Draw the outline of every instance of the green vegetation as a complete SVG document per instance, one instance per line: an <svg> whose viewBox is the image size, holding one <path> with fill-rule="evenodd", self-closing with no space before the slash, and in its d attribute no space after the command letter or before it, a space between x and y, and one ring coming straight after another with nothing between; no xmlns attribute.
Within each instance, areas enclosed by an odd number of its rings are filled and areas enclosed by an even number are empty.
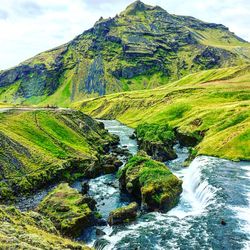
<svg viewBox="0 0 250 250"><path fill-rule="evenodd" d="M143 153L140 153L135 156L129 159L125 167L118 171L118 175L122 190L125 190L140 199L141 199L142 203L147 209L152 211L156 209L164 211L167 211L174 207L178 202L179 197L182 191L182 181L180 180L174 175L171 172L164 164L153 160Z"/></svg>
<svg viewBox="0 0 250 250"><path fill-rule="evenodd" d="M96 169L92 166L99 165L99 154L103 154L106 146L114 140L97 122L80 112L68 110L50 110L23 111L13 110L5 113L0 113L0 163L1 167L0 172L0 199L10 199L17 194L28 193L51 182L56 179L74 180Z"/></svg>
<svg viewBox="0 0 250 250"><path fill-rule="evenodd" d="M162 142L171 141L176 138L172 128L167 124L165 125L153 124L149 124L145 123L147 124L142 124L137 127L136 129L136 133L137 137L139 140L141 139L145 141L154 142Z"/></svg>
<svg viewBox="0 0 250 250"><path fill-rule="evenodd" d="M80 243L74 242L60 235L51 221L47 218L38 213L32 211L24 213L22 213L13 207L0 206L0 221L1 225L0 230L0 249L56 249L70 249L74 250L75 249L90 250L90 248Z"/></svg>
<svg viewBox="0 0 250 250"><path fill-rule="evenodd" d="M87 227L91 225L91 218L93 215L91 210L88 204L84 201L84 197L75 189L69 187L68 183L63 183L58 186L46 196L44 200L40 203L37 210L51 219L54 223L57 229L65 235L72 236L77 236Z"/></svg>
<svg viewBox="0 0 250 250"><path fill-rule="evenodd" d="M173 148L176 137L175 132L174 132L172 127L171 127L167 124L163 125L157 124L150 124L146 123L144 124L140 124L136 129L136 134L138 141L139 149L143 150L144 151L154 159L159 161L166 162L164 161L175 159L177 156Z"/></svg>
<svg viewBox="0 0 250 250"><path fill-rule="evenodd" d="M196 151L198 155L202 154L220 157L235 160L250 160L250 142L249 138L250 116L250 91L249 87L250 79L250 67L247 65L225 69L210 70L192 74L180 80L152 90L137 91L115 94L76 103L74 107L83 111L94 117L100 118L117 119L123 123L135 128L139 125L147 123L152 124L164 125L168 124L182 133L192 135L203 139L196 147Z"/></svg>

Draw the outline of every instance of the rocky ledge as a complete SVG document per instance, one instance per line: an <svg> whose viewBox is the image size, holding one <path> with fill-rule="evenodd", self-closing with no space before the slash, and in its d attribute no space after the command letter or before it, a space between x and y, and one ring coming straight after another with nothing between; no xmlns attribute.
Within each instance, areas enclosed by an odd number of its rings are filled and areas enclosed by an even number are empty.
<svg viewBox="0 0 250 250"><path fill-rule="evenodd" d="M49 218L54 223L56 228L64 235L72 237L76 237L86 228L94 224L95 220L95 211L94 213L95 205L95 201L91 198L85 195L80 194L77 190L70 187L67 183L63 183L56 187L52 192L47 195L44 199L38 206L37 211Z"/></svg>
<svg viewBox="0 0 250 250"><path fill-rule="evenodd" d="M121 170L119 170L118 174L120 185L121 190L127 192L136 198L141 202L144 209L148 211L155 211L155 210L164 212L168 211L176 205L177 205L180 195L182 191L182 181L175 176L164 164L151 159L145 152L140 151L137 155L133 156Z"/></svg>
<svg viewBox="0 0 250 250"><path fill-rule="evenodd" d="M108 224L111 225L120 224L128 222L135 220L137 216L138 205L135 201L127 206L119 208L116 209L110 212L108 220Z"/></svg>
<svg viewBox="0 0 250 250"><path fill-rule="evenodd" d="M195 147L198 143L202 141L206 131L196 131L192 133L186 131L186 132L182 131L178 128L173 128L167 124L163 125L155 124L149 124L145 123L140 125L137 127L134 135L132 135L133 138L137 138L139 147L139 149L144 151L155 160L163 162L170 160L176 159L177 155L174 149L174 145L178 143L182 146L189 147ZM195 152L194 148L192 151Z"/></svg>
<svg viewBox="0 0 250 250"><path fill-rule="evenodd" d="M150 124L142 124L137 127L137 128L135 133L138 141L139 148L144 151L149 155L155 160L162 161L162 162L175 159L177 156L173 148L173 147L175 143L175 135L173 130L170 126L166 125Z"/></svg>

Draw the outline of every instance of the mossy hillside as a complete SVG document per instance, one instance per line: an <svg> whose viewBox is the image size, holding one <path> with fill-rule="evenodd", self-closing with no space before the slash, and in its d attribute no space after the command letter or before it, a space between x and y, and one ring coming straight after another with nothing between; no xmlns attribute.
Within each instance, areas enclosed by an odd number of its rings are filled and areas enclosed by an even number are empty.
<svg viewBox="0 0 250 250"><path fill-rule="evenodd" d="M116 92L134 90L154 88L179 79L193 72L197 72L201 70L240 65L249 60L249 43L239 38L229 31L225 26L211 23L206 23L191 17L172 15L159 7L152 7L137 1L128 7L125 11L113 18L99 20L93 27L66 44L38 55L24 62L17 67L0 73L0 101L9 103L33 105L58 105L66 107L72 103L87 97L95 97Z"/></svg>
<svg viewBox="0 0 250 250"><path fill-rule="evenodd" d="M58 186L48 194L38 206L37 210L51 219L54 223L57 229L65 235L77 237L81 231L93 224L93 214L88 204L84 201L84 197L75 189L71 188L67 183L63 183Z"/></svg>
<svg viewBox="0 0 250 250"><path fill-rule="evenodd" d="M179 197L182 191L182 181L177 178L164 164L153 160L143 153L139 153L139 154L130 158L125 167L118 171L118 175L120 183L122 189L130 193L142 201L142 205L147 209L151 211L154 210L168 211L172 208L178 203Z"/></svg>
<svg viewBox="0 0 250 250"><path fill-rule="evenodd" d="M168 124L172 127L185 134L196 135L200 135L204 138L196 147L197 154L205 154L235 160L250 160L249 130L250 124L250 91L249 87L250 79L250 72L249 65L236 67L226 69L210 70L193 74L182 79L167 86L148 91L135 91L127 93L114 94L100 98L91 99L87 101L77 103L73 106L95 117L101 118L116 119L134 128L141 124L147 123L164 125Z"/></svg>
<svg viewBox="0 0 250 250"><path fill-rule="evenodd" d="M242 61L244 61L243 57L247 57L250 58L250 45L246 46L245 45L245 41L236 36L232 36L228 35L228 33L222 30L214 29L210 28L212 29L202 30L195 30L191 29L197 36L197 37L202 44L209 46L211 46L225 49L237 54L238 56L242 58Z"/></svg>
<svg viewBox="0 0 250 250"><path fill-rule="evenodd" d="M91 249L83 244L76 242L70 240L66 238L61 236L57 230L52 222L47 218L38 213L32 211L23 213L13 207L1 206L0 208L0 221L1 225L0 230L0 248L3 249L57 249L55 250L64 249L80 249L84 250Z"/></svg>
<svg viewBox="0 0 250 250"><path fill-rule="evenodd" d="M89 117L78 111L64 110L49 110L23 111L13 110L6 113L0 113L0 138L0 157L1 169L0 173L1 181L0 183L1 199L10 198L18 194L28 193L55 180L65 179L72 180L79 177L84 176L86 172L99 162L98 155L104 153L108 146L114 139L111 135L106 132L100 124Z"/></svg>

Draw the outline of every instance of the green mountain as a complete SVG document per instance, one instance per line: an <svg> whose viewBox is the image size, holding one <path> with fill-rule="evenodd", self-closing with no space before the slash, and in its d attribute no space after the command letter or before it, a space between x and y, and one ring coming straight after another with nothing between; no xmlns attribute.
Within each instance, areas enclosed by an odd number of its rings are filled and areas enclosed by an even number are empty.
<svg viewBox="0 0 250 250"><path fill-rule="evenodd" d="M235 35L221 24L207 23L188 16L179 16L170 14L162 8L149 6L137 0L120 14L113 18L105 19L101 18L93 27L66 44L40 54L22 63L16 67L0 72L0 102L4 103L27 104L37 104L44 105L51 104L63 106L69 106L71 102L79 101L88 97L101 96L106 94L130 90L149 89L177 80L189 74L208 69L240 65L250 61L250 44Z"/></svg>

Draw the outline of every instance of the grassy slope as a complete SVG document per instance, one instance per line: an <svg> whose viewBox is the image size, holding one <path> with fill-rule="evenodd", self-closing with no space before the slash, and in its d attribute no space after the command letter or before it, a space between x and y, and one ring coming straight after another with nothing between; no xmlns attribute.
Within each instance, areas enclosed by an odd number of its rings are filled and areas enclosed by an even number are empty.
<svg viewBox="0 0 250 250"><path fill-rule="evenodd" d="M91 250L88 247L78 242L74 242L60 235L50 220L33 211L22 213L13 207L0 206L0 221L1 225L0 230L0 249L66 249L74 249Z"/></svg>
<svg viewBox="0 0 250 250"><path fill-rule="evenodd" d="M0 170L0 196L8 196L8 188L2 180L6 179L10 186L17 185L20 191L26 192L39 185L47 183L53 179L69 172L84 173L84 165L97 160L97 155L103 144L107 142L111 139L107 133L100 129L96 122L91 119L80 112L64 111L30 111L26 112L20 111L11 111L7 113L0 113L0 165L2 166ZM74 168L75 161L79 162L75 171ZM85 163L81 170L80 163Z"/></svg>
<svg viewBox="0 0 250 250"><path fill-rule="evenodd" d="M199 38L198 40L203 44L207 46L211 46L224 49L232 52L240 56L240 57L244 62L244 59L250 59L250 44L243 41L239 40L235 37L229 35L229 32L220 30L213 29L201 30L197 30L189 29L196 34Z"/></svg>
<svg viewBox="0 0 250 250"><path fill-rule="evenodd" d="M233 68L206 71L190 75L178 81L153 90L136 91L128 93L123 93L110 95L77 103L76 102L75 107L95 117L102 118L115 118L128 125L134 127L145 122L163 124L169 123L175 127L179 127L182 132L205 131L205 136L202 142L197 146L198 154L212 155L235 160L246 159L250 159L250 66L243 66Z"/></svg>

